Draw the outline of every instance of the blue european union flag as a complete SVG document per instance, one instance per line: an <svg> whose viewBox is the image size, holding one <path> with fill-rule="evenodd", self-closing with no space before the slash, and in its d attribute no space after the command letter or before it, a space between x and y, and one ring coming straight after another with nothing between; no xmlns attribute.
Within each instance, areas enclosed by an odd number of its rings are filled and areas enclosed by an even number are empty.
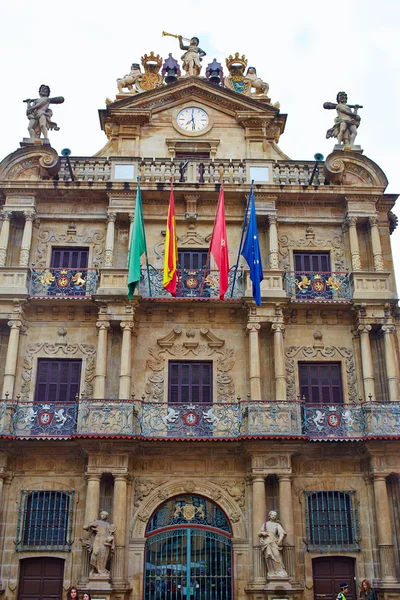
<svg viewBox="0 0 400 600"><path fill-rule="evenodd" d="M254 195L252 190L250 199L251 205L250 210L250 214L245 241L243 246L242 255L248 263L250 271L250 278L252 281L252 287L253 297L257 305L261 306L261 301L260 282L264 279L262 265L259 242L258 235Z"/></svg>

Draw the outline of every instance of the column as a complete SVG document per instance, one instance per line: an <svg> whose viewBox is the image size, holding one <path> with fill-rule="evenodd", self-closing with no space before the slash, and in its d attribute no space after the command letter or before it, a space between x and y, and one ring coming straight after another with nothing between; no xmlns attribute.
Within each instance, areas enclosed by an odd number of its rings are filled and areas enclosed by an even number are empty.
<svg viewBox="0 0 400 600"><path fill-rule="evenodd" d="M352 271L358 271L362 269L358 239L357 229L356 225L357 221L357 217L353 216L347 216L346 220L346 224L348 228L349 232L349 236L351 257L352 267Z"/></svg>
<svg viewBox="0 0 400 600"><path fill-rule="evenodd" d="M261 391L260 368L259 343L258 331L260 330L260 323L248 323L247 328L249 332L249 359L250 381L250 394L252 400L261 400Z"/></svg>
<svg viewBox="0 0 400 600"><path fill-rule="evenodd" d="M10 328L10 330L4 374L2 397L4 398L6 393L8 393L10 398L13 398L15 378L16 374L17 363L20 333L23 327L22 321L12 320L7 323Z"/></svg>
<svg viewBox="0 0 400 600"><path fill-rule="evenodd" d="M114 496L113 503L112 520L116 527L115 536L115 552L112 561L112 576L113 584L121 584L125 583L125 555L126 535L127 491L127 482L126 475L114 475Z"/></svg>
<svg viewBox="0 0 400 600"><path fill-rule="evenodd" d="M107 228L105 250L104 267L109 268L113 266L114 249L115 229L115 223L117 215L115 212L109 212L107 216Z"/></svg>
<svg viewBox="0 0 400 600"><path fill-rule="evenodd" d="M395 568L393 548L393 537L390 516L389 504L386 483L386 479L384 475L374 475L373 480L374 486L375 508L378 536L378 542L381 565L381 575L382 581L388 581L392 582L396 580L395 573Z"/></svg>
<svg viewBox="0 0 400 600"><path fill-rule="evenodd" d="M397 363L396 356L396 351L394 343L393 335L395 332L395 327L391 324L386 326L382 326L382 331L384 335L384 346L385 356L386 372L388 384L389 396L389 401L398 401L399 399L398 374L396 364Z"/></svg>
<svg viewBox="0 0 400 600"><path fill-rule="evenodd" d="M272 329L274 337L274 366L275 388L275 392L276 400L283 401L287 400L286 387L286 376L285 361L284 344L283 333L285 329L285 326L281 324L273 324L271 329Z"/></svg>
<svg viewBox="0 0 400 600"><path fill-rule="evenodd" d="M263 565L263 557L259 545L259 539L258 534L266 518L265 480L263 476L253 476L253 482L252 486L253 496L253 549L254 571L254 581L265 582L264 572L265 568Z"/></svg>
<svg viewBox="0 0 400 600"><path fill-rule="evenodd" d="M28 266L32 239L33 222L35 218L35 211L22 211L25 218L25 222L21 246L19 262L19 266Z"/></svg>
<svg viewBox="0 0 400 600"><path fill-rule="evenodd" d="M279 270L279 249L278 242L277 221L277 217L274 215L268 215L269 225L269 266L271 270Z"/></svg>
<svg viewBox="0 0 400 600"><path fill-rule="evenodd" d="M374 374L372 356L369 335L371 329L371 325L359 325L358 330L360 335L361 349L361 355L364 391L364 400L368 401L370 397L375 401Z"/></svg>
<svg viewBox="0 0 400 600"><path fill-rule="evenodd" d="M374 266L375 271L383 271L384 269L382 253L380 236L378 224L378 218L375 216L373 216L368 219L369 223L371 238L372 250L373 254Z"/></svg>
<svg viewBox="0 0 400 600"><path fill-rule="evenodd" d="M12 211L3 208L2 215L3 221L1 230L0 231L0 266L5 266L7 257L8 245L9 242L10 224L12 213Z"/></svg>
<svg viewBox="0 0 400 600"><path fill-rule="evenodd" d="M108 330L111 324L107 321L99 321L95 324L99 328L98 337L96 362L93 391L93 399L104 399L105 395L106 370L107 364L107 344Z"/></svg>
<svg viewBox="0 0 400 600"><path fill-rule="evenodd" d="M287 572L290 577L294 577L296 573L295 564L295 554L293 514L292 498L291 477L290 475L278 475L279 483L279 519L283 527L287 534L285 541L284 552L284 561Z"/></svg>
<svg viewBox="0 0 400 600"><path fill-rule="evenodd" d="M131 392L131 366L132 344L132 332L134 328L134 322L121 322L120 326L123 332L122 337L120 372L119 393L119 399L129 399Z"/></svg>
<svg viewBox="0 0 400 600"><path fill-rule="evenodd" d="M84 526L87 526L91 522L99 518L100 485L101 476L98 474L91 474L87 476L86 502L85 507ZM83 545L82 550L81 573L81 586L88 582L90 566L90 553L87 547ZM90 537L87 533L83 539L87 539Z"/></svg>

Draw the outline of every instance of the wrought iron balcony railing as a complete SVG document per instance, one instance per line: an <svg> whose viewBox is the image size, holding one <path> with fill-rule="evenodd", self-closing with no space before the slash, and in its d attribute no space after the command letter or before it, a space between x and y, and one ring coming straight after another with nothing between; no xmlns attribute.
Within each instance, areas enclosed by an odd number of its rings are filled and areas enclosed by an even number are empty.
<svg viewBox="0 0 400 600"><path fill-rule="evenodd" d="M48 268L46 269L32 269L31 273L30 292L30 297L41 298L74 297L79 299L90 297L96 292L98 277L98 270L91 268Z"/></svg>
<svg viewBox="0 0 400 600"><path fill-rule="evenodd" d="M371 402L335 405L323 404L307 404L301 401L240 401L229 403L196 404L106 399L102 400L82 399L76 402L36 402L2 399L0 403L0 437L51 439L85 437L98 437L170 440L206 439L236 440L250 438L275 437L333 441L348 440L363 440L375 438L400 438L400 402Z"/></svg>
<svg viewBox="0 0 400 600"><path fill-rule="evenodd" d="M195 270L177 269L177 297L186 298L219 299L219 271L207 269ZM172 298L171 294L163 287L163 270L154 268L150 264L149 269L141 269L141 279L139 285L139 293L142 297L149 298ZM234 274L234 267L229 271L228 280L228 290L225 295L225 299L234 298L241 298L244 294L244 270L238 270L235 279ZM234 286L232 295L232 286Z"/></svg>
<svg viewBox="0 0 400 600"><path fill-rule="evenodd" d="M344 302L351 300L352 295L350 283L350 277L348 273L334 272L317 272L303 271L301 272L284 272L284 279L287 296L297 300Z"/></svg>

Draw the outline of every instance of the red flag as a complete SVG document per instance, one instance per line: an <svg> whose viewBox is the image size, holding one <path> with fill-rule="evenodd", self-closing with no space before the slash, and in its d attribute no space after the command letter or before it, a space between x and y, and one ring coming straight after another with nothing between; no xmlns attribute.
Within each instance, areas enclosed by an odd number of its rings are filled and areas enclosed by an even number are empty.
<svg viewBox="0 0 400 600"><path fill-rule="evenodd" d="M228 276L229 268L228 249L226 231L224 196L224 191L222 185L221 188L213 232L210 245L210 250L220 271L220 299L224 301L224 295L228 288Z"/></svg>
<svg viewBox="0 0 400 600"><path fill-rule="evenodd" d="M171 177L171 186L169 206L167 224L165 246L163 282L163 287L170 292L172 296L176 296L176 291L177 275L176 271L177 265L177 247L176 224L174 202L174 194L172 181Z"/></svg>

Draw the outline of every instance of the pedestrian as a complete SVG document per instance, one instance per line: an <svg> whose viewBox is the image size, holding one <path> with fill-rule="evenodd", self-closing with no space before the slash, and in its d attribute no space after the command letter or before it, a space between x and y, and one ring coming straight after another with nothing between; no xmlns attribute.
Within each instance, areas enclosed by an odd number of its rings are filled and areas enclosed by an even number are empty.
<svg viewBox="0 0 400 600"><path fill-rule="evenodd" d="M341 591L340 592L337 596L336 600L346 600L346 595L349 591L349 585L346 583L341 583L340 588Z"/></svg>
<svg viewBox="0 0 400 600"><path fill-rule="evenodd" d="M78 590L77 588L73 586L74 587L70 587L67 593L67 600L79 600L79 595Z"/></svg>
<svg viewBox="0 0 400 600"><path fill-rule="evenodd" d="M82 600L91 600L91 596L89 592L84 592Z"/></svg>
<svg viewBox="0 0 400 600"><path fill-rule="evenodd" d="M377 594L374 588L372 588L370 583L368 579L364 579L361 584L360 596L360 600L377 600Z"/></svg>

